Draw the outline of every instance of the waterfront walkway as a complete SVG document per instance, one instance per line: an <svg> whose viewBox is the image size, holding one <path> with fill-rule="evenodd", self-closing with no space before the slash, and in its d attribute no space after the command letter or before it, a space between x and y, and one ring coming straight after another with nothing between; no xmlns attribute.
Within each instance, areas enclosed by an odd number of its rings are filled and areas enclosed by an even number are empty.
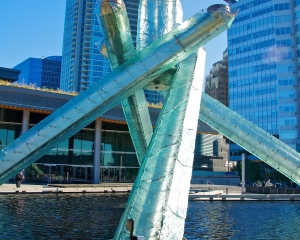
<svg viewBox="0 0 300 240"><path fill-rule="evenodd" d="M105 193L130 192L134 183L103 183L98 184L41 184L23 183L20 188L16 188L16 185L13 183L7 183L0 186L0 194L19 193L50 193L54 192L75 193L88 192L101 193ZM241 193L241 188L234 186L215 185L199 184L192 184L190 189L195 192L199 192L199 190L209 190L215 193Z"/></svg>
<svg viewBox="0 0 300 240"><path fill-rule="evenodd" d="M12 183L8 183L0 186L0 194L52 194L75 193L108 193L112 194L117 193L130 193L133 185L132 183L111 183L89 184L48 184L44 185L40 184L33 184L25 183L21 185L21 188L16 188L16 185ZM196 184L192 184L190 188L189 200L198 201L210 201L239 200L259 200L263 201L268 200L273 200L300 201L300 194L265 194L241 193L241 187L233 186L218 185Z"/></svg>

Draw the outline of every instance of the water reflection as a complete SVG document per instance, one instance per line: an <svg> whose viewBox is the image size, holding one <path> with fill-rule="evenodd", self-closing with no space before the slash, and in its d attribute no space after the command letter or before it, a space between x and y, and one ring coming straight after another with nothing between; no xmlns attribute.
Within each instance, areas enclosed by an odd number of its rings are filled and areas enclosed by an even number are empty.
<svg viewBox="0 0 300 240"><path fill-rule="evenodd" d="M58 197L54 194L36 195L0 195L0 238L9 239L112 239L119 220L125 208L128 195L112 194L60 194ZM189 202L185 231L185 237L188 239L300 239L300 202L270 202L248 201L217 201L213 202L207 201Z"/></svg>
<svg viewBox="0 0 300 240"><path fill-rule="evenodd" d="M185 237L188 239L289 239L300 239L300 202L292 202L280 201L274 202L268 201L264 202L252 201L225 201L203 202L190 202L189 205L185 229Z"/></svg>

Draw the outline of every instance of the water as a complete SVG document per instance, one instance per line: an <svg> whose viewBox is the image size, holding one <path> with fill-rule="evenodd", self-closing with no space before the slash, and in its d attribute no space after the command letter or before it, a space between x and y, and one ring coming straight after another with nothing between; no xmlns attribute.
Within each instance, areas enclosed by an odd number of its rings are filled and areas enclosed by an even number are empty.
<svg viewBox="0 0 300 240"><path fill-rule="evenodd" d="M58 197L54 194L36 195L0 195L0 239L109 239L113 237L116 227L125 207L128 195L112 194L60 194ZM190 201L189 205L185 229L185 238L191 239L300 239L300 202L278 201L268 201L264 202L256 201Z"/></svg>

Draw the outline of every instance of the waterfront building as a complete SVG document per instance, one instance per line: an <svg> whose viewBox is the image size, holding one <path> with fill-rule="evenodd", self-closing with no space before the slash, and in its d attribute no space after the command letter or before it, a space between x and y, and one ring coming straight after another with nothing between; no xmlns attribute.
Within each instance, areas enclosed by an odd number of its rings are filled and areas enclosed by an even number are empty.
<svg viewBox="0 0 300 240"><path fill-rule="evenodd" d="M1 80L9 82L13 82L18 80L19 75L21 71L14 69L0 67L0 80Z"/></svg>
<svg viewBox="0 0 300 240"><path fill-rule="evenodd" d="M14 67L13 69L21 71L18 78L17 83L21 84L30 85L34 85L37 87L52 89L58 89L60 85L61 58L61 56L48 56L50 57L36 58L29 58L25 60L19 64Z"/></svg>
<svg viewBox="0 0 300 240"><path fill-rule="evenodd" d="M39 159L26 170L26 181L58 182L68 181L69 182L93 182L94 162L99 159L95 159L95 152L100 151L100 180L110 182L118 181L127 182L134 182L139 167L135 151L122 109L121 105L118 105L101 116L77 133L54 148L48 153ZM73 95L69 95L56 92L48 92L4 85L0 85L0 149L11 143L23 133L44 119L54 111L73 98ZM200 146L201 142L200 137L202 133L210 133L212 137L217 136L217 132L199 120L197 134L194 163L195 169L204 181L205 177L198 171L207 169L198 168L201 164L198 157L202 151ZM149 107L152 124L154 126L159 115L160 109ZM18 94L18 98L14 97Z"/></svg>
<svg viewBox="0 0 300 240"><path fill-rule="evenodd" d="M229 107L252 122L256 125L267 131L297 151L300 151L299 104L299 79L298 74L300 38L300 1L282 0L244 0L231 5L231 9L238 11L236 18L228 32L228 39ZM236 145L232 143L230 147L230 160L241 160L241 154L245 151ZM257 159L253 156L249 154L248 159L252 160Z"/></svg>

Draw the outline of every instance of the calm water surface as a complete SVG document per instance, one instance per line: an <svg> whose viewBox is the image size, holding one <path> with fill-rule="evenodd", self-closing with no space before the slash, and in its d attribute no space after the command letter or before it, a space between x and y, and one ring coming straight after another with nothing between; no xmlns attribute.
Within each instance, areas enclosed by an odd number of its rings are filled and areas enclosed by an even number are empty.
<svg viewBox="0 0 300 240"><path fill-rule="evenodd" d="M23 195L0 195L0 239L112 239L119 220L124 210L128 196L116 194L111 195L105 194L62 194L57 197L56 195ZM185 237L188 239L290 239L300 239L300 202L278 201L277 202L241 201L190 201L189 205L185 229Z"/></svg>

